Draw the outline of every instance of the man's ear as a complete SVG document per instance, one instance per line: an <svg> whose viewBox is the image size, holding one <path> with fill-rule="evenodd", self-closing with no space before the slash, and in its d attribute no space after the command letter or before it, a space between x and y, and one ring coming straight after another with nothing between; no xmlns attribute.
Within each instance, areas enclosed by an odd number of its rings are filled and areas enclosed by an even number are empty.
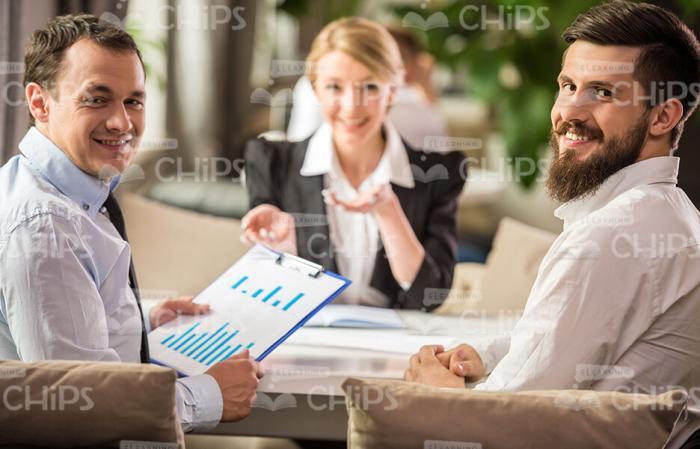
<svg viewBox="0 0 700 449"><path fill-rule="evenodd" d="M679 122L683 115L683 104L676 98L672 98L667 100L663 103L655 107L652 113L652 120L650 124L649 132L652 136L657 137L662 136L670 132Z"/></svg>
<svg viewBox="0 0 700 449"><path fill-rule="evenodd" d="M49 104L49 92L36 82L29 82L25 89L25 94L30 112L37 122L45 123L48 122Z"/></svg>

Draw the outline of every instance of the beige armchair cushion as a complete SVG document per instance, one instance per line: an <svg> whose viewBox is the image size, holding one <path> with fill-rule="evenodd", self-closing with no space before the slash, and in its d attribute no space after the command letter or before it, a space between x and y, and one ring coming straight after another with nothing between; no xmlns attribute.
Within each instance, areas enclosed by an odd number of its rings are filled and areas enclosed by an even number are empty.
<svg viewBox="0 0 700 449"><path fill-rule="evenodd" d="M55 448L73 448L90 446L119 447L121 441L157 442L166 444L157 447L184 448L184 439L175 407L175 391L176 375L173 370L152 365L119 363L55 361L28 363L16 361L0 361L0 424L0 445L26 445Z"/></svg>
<svg viewBox="0 0 700 449"><path fill-rule="evenodd" d="M549 448L586 449L601 448L660 449L668 438L676 421L684 410L687 402L687 394L681 391L670 392L656 397L638 394L568 390L523 392L484 392L467 389L439 388L399 381L360 380L350 378L344 384L349 417L348 430L348 448L353 449L420 449L455 448L466 449Z"/></svg>
<svg viewBox="0 0 700 449"><path fill-rule="evenodd" d="M468 264L458 264L451 292L442 306L435 313L458 315L465 313L496 315L503 314L509 316L519 313L523 310L538 271L540 263L556 238L556 235L522 223L507 217L501 220L494 239L493 246L481 271Z"/></svg>
<svg viewBox="0 0 700 449"><path fill-rule="evenodd" d="M182 295L195 295L199 293L248 250L240 241L240 220L217 217L186 210L162 204L131 193L120 195L119 200L123 211L140 287L144 298L155 298Z"/></svg>
<svg viewBox="0 0 700 449"><path fill-rule="evenodd" d="M468 311L477 311L481 301L481 288L487 265L479 263L463 262L456 265L451 289L445 300L433 313L440 315L461 315Z"/></svg>

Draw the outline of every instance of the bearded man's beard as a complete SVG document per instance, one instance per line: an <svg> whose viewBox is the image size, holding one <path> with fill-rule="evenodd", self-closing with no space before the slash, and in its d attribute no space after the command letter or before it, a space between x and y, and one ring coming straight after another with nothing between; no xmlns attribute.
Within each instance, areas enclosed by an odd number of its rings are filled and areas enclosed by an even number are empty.
<svg viewBox="0 0 700 449"><path fill-rule="evenodd" d="M604 139L602 132L598 129L589 128L578 122L562 122L550 134L550 144L554 153L554 158L550 167L546 187L551 197L560 202L565 202L593 195L607 178L618 171L636 162L642 150L649 128L647 111L623 137ZM577 150L570 148L564 149L565 153L560 156L559 137L570 131L599 141L600 147L582 161L577 160Z"/></svg>

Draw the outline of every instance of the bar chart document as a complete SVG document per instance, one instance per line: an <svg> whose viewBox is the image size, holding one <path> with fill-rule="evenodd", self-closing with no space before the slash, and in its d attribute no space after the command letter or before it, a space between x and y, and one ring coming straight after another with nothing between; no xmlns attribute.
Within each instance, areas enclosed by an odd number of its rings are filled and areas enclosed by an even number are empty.
<svg viewBox="0 0 700 449"><path fill-rule="evenodd" d="M182 315L150 332L148 336L152 362L174 368L182 375L194 375L203 373L214 364L247 349L256 360L260 361L349 285L350 281L334 273L325 271L319 266L296 257L279 253L260 245L256 245L201 293L195 298L195 302L210 304L210 313L197 316Z"/></svg>

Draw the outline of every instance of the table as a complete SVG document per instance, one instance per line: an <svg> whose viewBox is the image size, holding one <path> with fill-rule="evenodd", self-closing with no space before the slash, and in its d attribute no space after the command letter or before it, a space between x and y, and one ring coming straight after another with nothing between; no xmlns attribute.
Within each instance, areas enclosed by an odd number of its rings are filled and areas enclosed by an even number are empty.
<svg viewBox="0 0 700 449"><path fill-rule="evenodd" d="M387 379L401 379L408 364L409 355L417 351L419 343L436 341L444 344L494 338L509 333L518 317L514 316L490 317L467 314L460 317L446 317L412 311L399 311L406 328L399 330L362 330L327 328L301 329L303 345L291 341L280 346L262 363L267 372L260 385L256 405L248 418L236 423L223 423L205 433L215 435L256 436L345 441L347 433L347 415L342 384L348 377ZM329 347L337 337L347 338L356 335L359 346L367 346L367 342L375 338L378 346L388 346L404 342L406 346L402 353L343 347Z"/></svg>

